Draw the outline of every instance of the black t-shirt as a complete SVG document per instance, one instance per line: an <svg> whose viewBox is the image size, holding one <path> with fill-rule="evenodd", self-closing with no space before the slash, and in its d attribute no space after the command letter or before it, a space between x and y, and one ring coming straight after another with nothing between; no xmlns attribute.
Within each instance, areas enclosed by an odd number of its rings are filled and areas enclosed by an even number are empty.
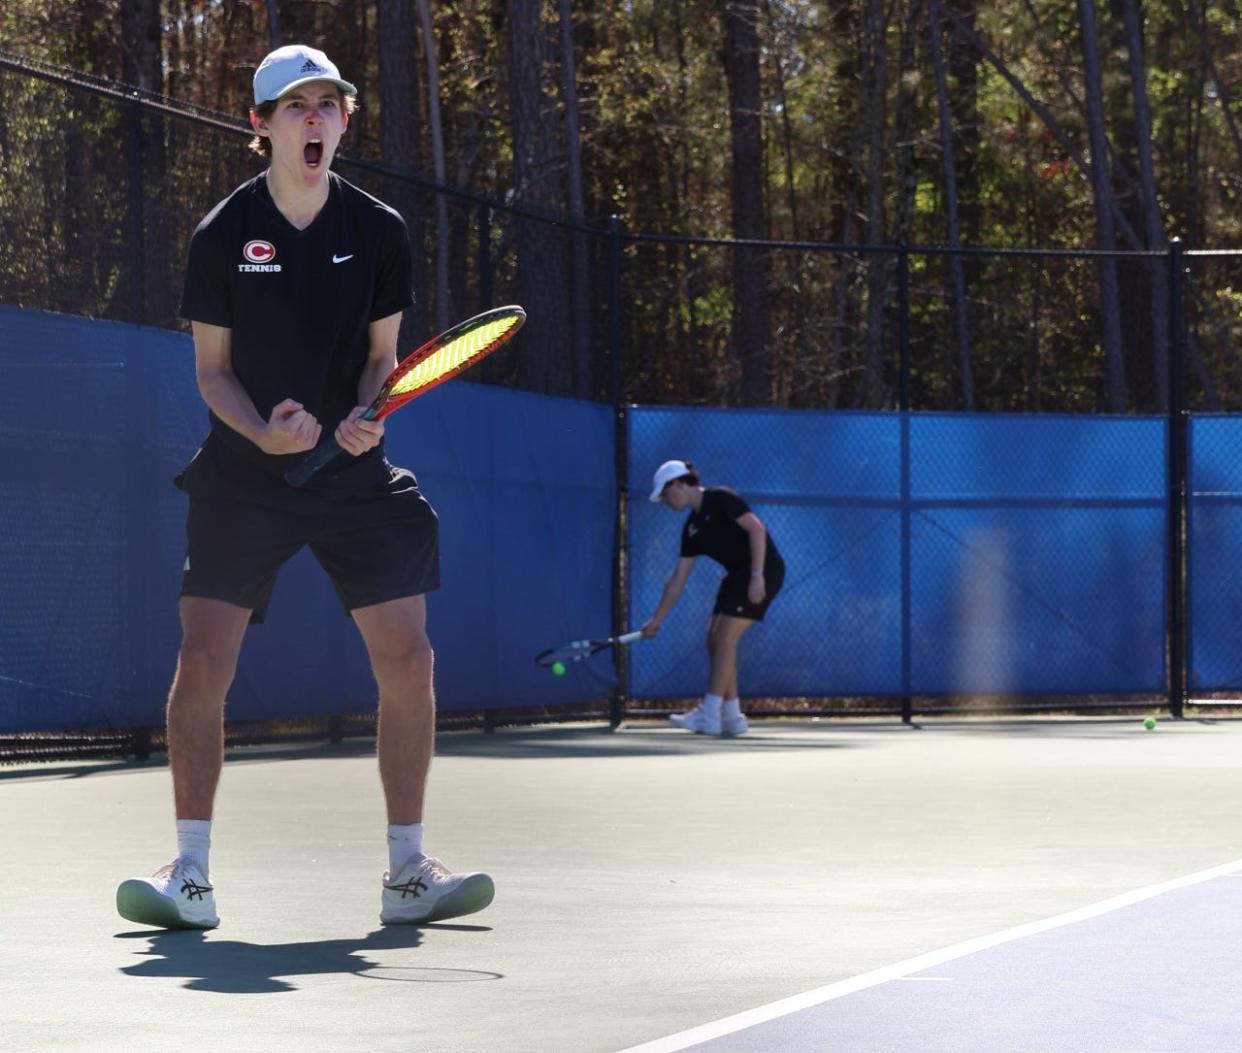
<svg viewBox="0 0 1242 1053"><path fill-rule="evenodd" d="M736 521L750 510L749 505L735 492L723 486L704 489L699 510L690 514L683 525L680 556L685 557L709 556L731 572L751 569L749 535ZM765 570L782 559L769 531L766 541Z"/></svg>
<svg viewBox="0 0 1242 1053"><path fill-rule="evenodd" d="M181 310L185 318L231 329L232 369L264 420L284 398L294 398L314 415L328 435L358 402L358 383L369 352L368 324L406 309L413 301L411 256L405 222L396 211L330 172L329 193L323 208L308 227L299 231L276 208L263 173L241 185L202 220L191 239ZM214 451L280 475L289 455L269 455L210 413ZM358 460L382 457L382 444Z"/></svg>

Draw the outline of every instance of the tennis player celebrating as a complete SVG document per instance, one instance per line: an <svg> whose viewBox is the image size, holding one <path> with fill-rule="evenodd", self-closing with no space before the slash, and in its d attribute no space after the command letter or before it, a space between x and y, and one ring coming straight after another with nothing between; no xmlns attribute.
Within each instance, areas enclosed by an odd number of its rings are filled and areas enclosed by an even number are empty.
<svg viewBox="0 0 1242 1053"><path fill-rule="evenodd" d="M784 580L785 565L762 521L736 492L724 487L703 488L691 462L670 459L657 469L650 500L678 511L691 509L682 530L679 558L664 587L657 609L642 627L643 636L652 637L680 597L698 555L706 555L723 565L726 571L708 627L707 646L710 663L709 687L701 704L687 713L671 715L670 720L677 726L696 733L730 736L742 735L749 729L739 703L737 660L739 638L756 622L761 620Z"/></svg>
<svg viewBox="0 0 1242 1053"><path fill-rule="evenodd" d="M472 913L491 903L495 887L486 873L455 874L421 850L424 794L434 743L433 655L426 632L425 593L439 585L437 518L410 472L389 465L382 450L383 423L359 418L394 366L402 311L412 303L411 256L405 224L399 214L328 170L347 125L357 92L322 51L291 44L266 56L254 75L253 148L270 162L263 173L241 185L198 225L190 245L181 314L192 322L198 384L210 412L210 433L177 483L189 496L188 549L181 590L182 643L167 710L167 737L177 823L178 856L151 877L124 881L117 890L118 911L129 920L164 927L212 928L219 924L208 864L213 803L223 760L223 708L248 622L262 622L280 565L309 544L365 641L379 692L378 758L388 815L389 866L380 889L383 923L418 923ZM283 481L284 470L315 443L328 428L345 452L300 490Z"/></svg>

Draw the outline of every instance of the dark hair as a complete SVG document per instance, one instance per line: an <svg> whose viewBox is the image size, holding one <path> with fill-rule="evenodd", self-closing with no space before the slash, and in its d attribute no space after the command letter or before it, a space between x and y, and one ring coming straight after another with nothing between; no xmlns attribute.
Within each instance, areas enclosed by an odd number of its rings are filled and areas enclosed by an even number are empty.
<svg viewBox="0 0 1242 1053"><path fill-rule="evenodd" d="M271 160L271 144L269 138L255 134L247 145L249 149L265 160ZM264 102L256 106L251 107L251 112L265 121L269 121L275 111L280 99L275 99ZM357 101L355 95L348 95L338 87L337 93L345 115L351 115L357 111Z"/></svg>
<svg viewBox="0 0 1242 1053"><path fill-rule="evenodd" d="M700 485L700 481L698 473L691 461L685 459L684 463L688 470L686 474L679 476L677 481L682 481L691 486L696 486Z"/></svg>

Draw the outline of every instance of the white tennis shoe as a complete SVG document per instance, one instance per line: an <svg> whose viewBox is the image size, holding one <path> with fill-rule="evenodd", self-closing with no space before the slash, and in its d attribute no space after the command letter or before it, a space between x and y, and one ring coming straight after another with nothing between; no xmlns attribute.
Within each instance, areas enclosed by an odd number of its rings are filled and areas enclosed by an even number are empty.
<svg viewBox="0 0 1242 1053"><path fill-rule="evenodd" d="M160 868L149 878L128 879L117 886L116 903L119 914L127 920L166 929L212 929L219 925L213 888L196 864L179 859Z"/></svg>
<svg viewBox="0 0 1242 1053"><path fill-rule="evenodd" d="M722 731L722 723L719 713L714 716L708 714L702 705L686 713L672 714L668 718L674 726L697 734L720 735Z"/></svg>
<svg viewBox="0 0 1242 1053"><path fill-rule="evenodd" d="M736 737L746 734L748 730L748 723L747 718L741 713L735 716L722 717L720 734L724 737Z"/></svg>
<svg viewBox="0 0 1242 1053"><path fill-rule="evenodd" d="M431 922L473 913L487 907L494 898L494 881L485 873L454 874L438 859L420 854L411 860L393 877L386 871L383 876L382 905L380 919L383 924L415 924Z"/></svg>

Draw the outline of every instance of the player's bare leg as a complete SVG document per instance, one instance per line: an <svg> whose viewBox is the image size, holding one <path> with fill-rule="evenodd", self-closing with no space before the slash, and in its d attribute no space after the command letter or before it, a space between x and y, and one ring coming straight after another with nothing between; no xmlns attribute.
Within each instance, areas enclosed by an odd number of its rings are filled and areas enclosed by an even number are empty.
<svg viewBox="0 0 1242 1053"><path fill-rule="evenodd" d="M737 658L738 644L742 635L755 623L751 620L721 615L714 615L709 650L712 655L710 690L715 691L717 684L720 688L718 693L721 700L720 723L720 733L728 738L746 734L748 730L748 723L740 708L738 684L738 665Z"/></svg>
<svg viewBox="0 0 1242 1053"><path fill-rule="evenodd" d="M223 761L223 713L226 695L235 675L241 645L251 611L223 601L197 597L183 597L180 606L183 637L167 708L167 740L177 819L210 820Z"/></svg>
<svg viewBox="0 0 1242 1053"><path fill-rule="evenodd" d="M354 610L353 616L365 641L380 692L378 742L379 768L388 810L391 864L384 875L381 899L381 921L386 924L420 924L468 914L486 907L494 898L494 882L484 873L455 874L437 859L421 852L421 832L426 784L434 748L435 712L433 681L434 656L426 632L426 608L424 596L415 596ZM416 831L417 840L406 853L393 843L394 831Z"/></svg>
<svg viewBox="0 0 1242 1053"><path fill-rule="evenodd" d="M435 711L433 680L434 655L426 633L426 598L418 595L354 610L352 614L366 644L380 694L377 746L380 773L390 824L408 824L422 822L426 784L434 749Z"/></svg>
<svg viewBox="0 0 1242 1053"><path fill-rule="evenodd" d="M167 740L177 822L177 858L148 877L127 879L116 889L117 911L128 920L163 928L211 929L219 924L208 859L212 810L223 761L223 713L226 694L233 680L250 610L222 601L197 597L183 597L180 604L183 638L167 708Z"/></svg>
<svg viewBox="0 0 1242 1053"><path fill-rule="evenodd" d="M702 702L690 712L670 715L670 722L675 726L694 733L714 735L724 734L733 735L746 733L746 722L736 709L737 691L737 645L741 637L754 622L748 619L738 618L716 613L710 619L706 636L710 667L708 690ZM732 719L724 722L724 704L727 699L732 704L729 709Z"/></svg>
<svg viewBox="0 0 1242 1053"><path fill-rule="evenodd" d="M716 613L712 618L709 628L708 645L711 664L709 680L709 692L722 697L736 697L737 683L737 655L739 639L755 623L751 620Z"/></svg>

